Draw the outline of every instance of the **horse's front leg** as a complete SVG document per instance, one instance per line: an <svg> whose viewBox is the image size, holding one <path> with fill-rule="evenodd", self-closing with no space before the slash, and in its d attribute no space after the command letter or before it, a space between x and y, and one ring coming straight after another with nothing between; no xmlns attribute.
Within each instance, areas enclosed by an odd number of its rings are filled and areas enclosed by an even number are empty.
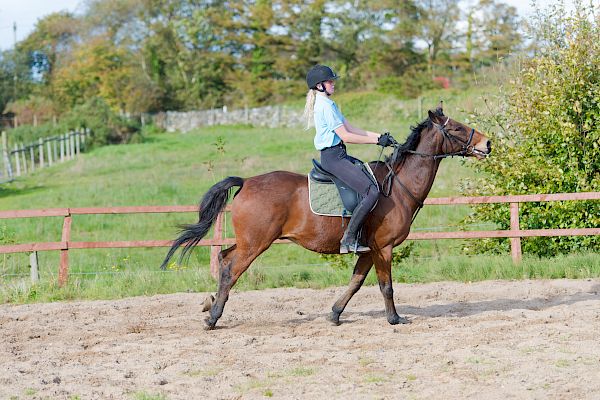
<svg viewBox="0 0 600 400"><path fill-rule="evenodd" d="M332 308L332 312L328 318L333 324L338 325L340 324L339 319L341 314L344 310L349 301L360 288L364 282L365 279L373 264L372 258L370 253L365 253L360 255L356 263L352 277L348 288L342 296L335 303Z"/></svg>
<svg viewBox="0 0 600 400"><path fill-rule="evenodd" d="M394 304L391 267L392 253L393 247L390 245L378 251L372 251L372 256L375 266L378 280L381 292L384 298L386 316L389 323L393 325L409 323L409 320L398 315Z"/></svg>

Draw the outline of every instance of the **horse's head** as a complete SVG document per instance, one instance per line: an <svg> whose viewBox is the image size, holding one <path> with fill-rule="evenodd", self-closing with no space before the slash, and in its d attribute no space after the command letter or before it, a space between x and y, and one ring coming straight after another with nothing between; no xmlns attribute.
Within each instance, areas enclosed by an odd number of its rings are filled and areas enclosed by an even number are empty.
<svg viewBox="0 0 600 400"><path fill-rule="evenodd" d="M473 128L467 126L444 115L441 104L435 111L428 111L429 118L438 132L443 135L442 150L444 156L473 156L479 159L487 157L491 152L491 142L485 135Z"/></svg>

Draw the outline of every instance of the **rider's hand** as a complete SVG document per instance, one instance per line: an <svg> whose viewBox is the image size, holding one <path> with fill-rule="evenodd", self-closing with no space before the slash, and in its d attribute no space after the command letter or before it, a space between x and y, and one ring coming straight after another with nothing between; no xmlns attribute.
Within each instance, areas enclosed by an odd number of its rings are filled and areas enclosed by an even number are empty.
<svg viewBox="0 0 600 400"><path fill-rule="evenodd" d="M397 144L397 141L393 138L389 132L385 132L385 133L381 135L378 139L378 140L377 144L383 147L393 146L393 145Z"/></svg>

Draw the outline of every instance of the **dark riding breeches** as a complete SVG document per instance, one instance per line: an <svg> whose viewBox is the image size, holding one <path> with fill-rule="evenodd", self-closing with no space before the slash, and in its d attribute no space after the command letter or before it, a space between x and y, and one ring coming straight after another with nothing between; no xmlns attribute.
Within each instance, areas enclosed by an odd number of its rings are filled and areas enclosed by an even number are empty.
<svg viewBox="0 0 600 400"><path fill-rule="evenodd" d="M373 181L368 177L363 169L359 160L347 154L345 145L340 144L335 146L321 150L321 166L328 172L334 175L354 190L358 192L362 199L356 208L353 213L353 219L357 219L360 224L374 206L378 198L379 192L377 187Z"/></svg>

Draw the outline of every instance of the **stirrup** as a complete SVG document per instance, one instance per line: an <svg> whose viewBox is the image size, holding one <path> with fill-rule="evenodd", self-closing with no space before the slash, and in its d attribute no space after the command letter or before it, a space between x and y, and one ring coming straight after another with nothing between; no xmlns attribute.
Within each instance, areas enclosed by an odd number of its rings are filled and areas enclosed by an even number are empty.
<svg viewBox="0 0 600 400"><path fill-rule="evenodd" d="M370 252L371 250L368 246L360 244L358 240L355 240L353 244L350 244L346 242L342 241L340 244L340 254L346 254L352 252L356 254L359 253L363 253Z"/></svg>

